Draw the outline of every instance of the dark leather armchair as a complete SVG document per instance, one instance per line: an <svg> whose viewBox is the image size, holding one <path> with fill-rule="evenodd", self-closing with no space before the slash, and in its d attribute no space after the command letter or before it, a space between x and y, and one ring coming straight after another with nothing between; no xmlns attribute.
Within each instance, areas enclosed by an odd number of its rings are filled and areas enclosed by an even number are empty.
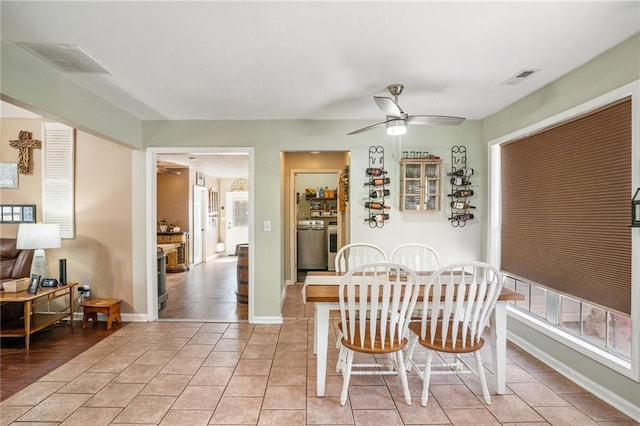
<svg viewBox="0 0 640 426"><path fill-rule="evenodd" d="M21 250L16 248L17 239L13 238L0 238L0 282L2 282L25 277L29 277L34 250ZM1 303L0 312L0 324L23 317L23 310L22 303L10 302Z"/></svg>
<svg viewBox="0 0 640 426"><path fill-rule="evenodd" d="M31 265L34 253L34 250L21 250L16 248L16 244L17 240L14 238L0 238L0 278L1 282L25 277L29 277Z"/></svg>

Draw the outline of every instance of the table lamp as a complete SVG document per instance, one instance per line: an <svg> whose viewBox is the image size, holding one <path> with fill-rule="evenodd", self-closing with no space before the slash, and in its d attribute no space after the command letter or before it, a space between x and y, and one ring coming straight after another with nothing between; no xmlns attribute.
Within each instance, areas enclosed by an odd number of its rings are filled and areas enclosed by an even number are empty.
<svg viewBox="0 0 640 426"><path fill-rule="evenodd" d="M35 224L20 224L18 229L16 249L35 249L31 269L31 274L35 274L44 277L48 277L48 267L44 249L51 248L59 248L61 244L60 229L58 224L45 224L39 223Z"/></svg>

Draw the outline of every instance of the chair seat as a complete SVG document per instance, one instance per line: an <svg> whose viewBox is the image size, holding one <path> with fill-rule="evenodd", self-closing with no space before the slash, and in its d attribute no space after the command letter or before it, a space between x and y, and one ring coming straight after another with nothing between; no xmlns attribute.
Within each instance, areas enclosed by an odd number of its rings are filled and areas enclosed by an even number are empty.
<svg viewBox="0 0 640 426"><path fill-rule="evenodd" d="M476 351L483 347L485 341L481 338L473 344L470 331L467 331L466 336L466 346L463 346L462 332L458 334L455 344L455 346L450 333L446 341L443 346L442 331L442 321L437 321L436 332L433 345L429 339L425 340L419 338L418 341L422 346L428 349L448 353L468 353ZM409 322L409 329L419 337L421 333L421 322ZM427 323L427 328L426 337L430 336L430 323Z"/></svg>
<svg viewBox="0 0 640 426"><path fill-rule="evenodd" d="M343 338L341 340L342 345L350 349L365 353L374 354L386 354L396 352L405 348L408 341L405 337L398 341L398 331L396 331L394 342L390 341L389 333L390 325L387 325L387 331L384 342L384 348L382 344L382 339L380 335L380 324L378 324L375 339L372 343L370 336L364 336L364 343L360 331L360 324L358 321L355 328L356 328L352 344L350 340ZM341 321L338 325L341 335L344 335ZM369 327L367 324L366 331Z"/></svg>

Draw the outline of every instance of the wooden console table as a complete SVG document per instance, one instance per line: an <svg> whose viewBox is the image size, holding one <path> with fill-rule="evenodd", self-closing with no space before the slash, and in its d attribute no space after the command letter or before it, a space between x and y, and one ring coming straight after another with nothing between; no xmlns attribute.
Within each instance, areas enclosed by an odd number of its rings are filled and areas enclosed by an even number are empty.
<svg viewBox="0 0 640 426"><path fill-rule="evenodd" d="M23 303L24 311L24 318L11 321L2 324L0 330L0 337L25 337L25 349L29 351L30 341L30 335L51 325L65 318L69 317L71 326L73 324L74 304L74 289L79 283L69 283L58 287L48 288L38 288L37 294L29 294L26 290L18 292L0 292L0 302L18 302ZM65 311L60 313L39 313L35 311L37 306L64 297L69 297L69 305Z"/></svg>
<svg viewBox="0 0 640 426"><path fill-rule="evenodd" d="M188 232L159 232L157 235L157 245L173 245L175 248L175 252L173 251L167 253L167 259L166 272L171 273L189 271L189 236Z"/></svg>

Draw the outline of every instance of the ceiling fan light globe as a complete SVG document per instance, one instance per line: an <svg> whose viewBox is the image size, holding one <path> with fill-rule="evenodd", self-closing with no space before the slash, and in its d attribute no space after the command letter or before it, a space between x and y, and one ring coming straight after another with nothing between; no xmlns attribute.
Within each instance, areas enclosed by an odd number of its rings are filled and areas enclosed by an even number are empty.
<svg viewBox="0 0 640 426"><path fill-rule="evenodd" d="M387 121L386 130L388 135L393 136L400 136L406 134L407 130L406 120L402 119L397 119L395 120L391 120Z"/></svg>

